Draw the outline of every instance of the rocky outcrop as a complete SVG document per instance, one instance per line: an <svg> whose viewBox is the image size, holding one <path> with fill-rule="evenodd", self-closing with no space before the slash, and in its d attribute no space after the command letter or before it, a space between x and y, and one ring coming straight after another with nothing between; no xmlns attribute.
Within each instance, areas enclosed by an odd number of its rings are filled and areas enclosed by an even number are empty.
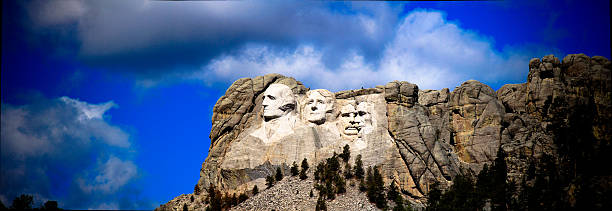
<svg viewBox="0 0 612 211"><path fill-rule="evenodd" d="M364 166L380 166L386 185L395 182L406 196L416 203L424 201L430 185L437 182L446 188L458 174L475 176L485 164L492 164L500 148L507 154L508 180L522 181L530 163L545 156L554 157L560 168L579 171L575 166L586 166L600 175L609 176L610 172L594 170L584 163L596 159L611 160L606 154L610 152L612 105L610 61L603 57L588 57L582 54L566 56L562 61L552 55L530 60L527 82L522 84L508 84L496 91L482 83L470 79L452 90L419 90L417 85L401 81L395 81L374 88L342 91L335 93L324 90L310 90L295 79L276 74L240 79L232 84L214 106L210 138L212 143L206 160L202 165L196 193L180 196L160 207L161 210L179 210L186 203L190 209L204 209L207 187L214 186L228 194L248 192L255 186L265 187L265 177L272 174L278 166L287 172L291 163L307 159L311 165L342 151L344 145L350 145L352 155L362 154ZM295 194L295 200L303 202L305 207L313 206L313 200L304 198L306 193ZM252 200L249 205L240 205L244 209L255 209ZM601 177L589 177L594 181L607 181ZM307 181L292 181L298 186ZM585 151L576 154L576 149ZM355 162L353 155L349 163Z"/></svg>

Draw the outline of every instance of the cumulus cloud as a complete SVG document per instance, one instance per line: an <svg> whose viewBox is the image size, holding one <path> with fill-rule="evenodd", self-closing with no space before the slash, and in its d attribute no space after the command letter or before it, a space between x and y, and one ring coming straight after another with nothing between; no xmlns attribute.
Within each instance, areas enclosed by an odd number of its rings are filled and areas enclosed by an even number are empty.
<svg viewBox="0 0 612 211"><path fill-rule="evenodd" d="M325 52L330 55L341 54L346 48L354 48L362 51L366 57L377 56L393 29L400 8L382 4L368 6L364 3L336 3L293 1L274 1L262 4L256 1L203 1L187 2L153 1L138 0L134 1L35 1L26 5L31 23L29 26L34 32L57 36L76 42L78 47L76 54L87 64L117 71L134 72L146 77L153 77L169 73L191 72L211 59L235 49L250 41L264 42L270 45L297 45L303 42L314 43L325 47ZM66 29L73 27L73 33L63 33ZM335 63L333 59L325 63Z"/></svg>
<svg viewBox="0 0 612 211"><path fill-rule="evenodd" d="M335 90L350 89L380 85L395 80L403 80L415 83L422 88L437 89L456 86L465 80L474 79L493 83L499 80L522 81L527 73L528 54L522 51L509 48L501 53L494 49L492 40L469 30L465 29L446 19L444 13L439 11L415 10L408 14L399 24L391 41L386 44L380 59L368 61L359 51L351 51L341 58L335 58L341 63L336 68L325 64L323 50L313 45L300 45L294 50L272 48L265 45L247 45L235 55L225 55L214 59L193 76L205 80L234 80L241 77L250 77L270 73L279 73L295 77L310 86Z"/></svg>
<svg viewBox="0 0 612 211"><path fill-rule="evenodd" d="M134 151L130 147L130 135L120 128L111 124L104 114L110 109L117 106L112 101L98 104L93 104L76 99L65 97L54 99L47 99L40 97L25 105L14 105L2 103L1 118L1 153L2 173L0 183L0 197L4 204L10 204L10 200L20 194L33 194L39 199L48 199L61 201L62 205L72 208L92 208L98 205L113 203L116 199L113 195L121 189L126 187L138 174L138 168L131 160L131 155ZM90 196L85 199L76 199L83 196Z"/></svg>

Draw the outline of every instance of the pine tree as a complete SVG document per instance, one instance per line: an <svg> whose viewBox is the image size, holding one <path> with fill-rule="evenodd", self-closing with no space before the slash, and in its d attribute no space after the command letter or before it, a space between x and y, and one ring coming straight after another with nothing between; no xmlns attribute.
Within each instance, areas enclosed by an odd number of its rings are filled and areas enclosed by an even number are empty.
<svg viewBox="0 0 612 211"><path fill-rule="evenodd" d="M402 203L402 199L400 193L399 193L397 185L396 186L395 181L393 181L390 186L387 195L388 200L391 201L395 202L396 204L400 204Z"/></svg>
<svg viewBox="0 0 612 211"><path fill-rule="evenodd" d="M290 171L291 171L292 176L297 176L299 173L298 166L295 161L293 163Z"/></svg>
<svg viewBox="0 0 612 211"><path fill-rule="evenodd" d="M346 192L346 182L343 177L337 176L336 175L336 180L335 184L336 188L336 193L341 194Z"/></svg>
<svg viewBox="0 0 612 211"><path fill-rule="evenodd" d="M233 193L232 197L230 199L230 207L236 206L238 203L238 196L237 198L236 193Z"/></svg>
<svg viewBox="0 0 612 211"><path fill-rule="evenodd" d="M374 187L373 191L375 202L377 207L382 209L387 207L387 203L384 191L384 183L382 175L379 170L380 169L376 167L374 168L373 179L374 179L373 183Z"/></svg>
<svg viewBox="0 0 612 211"><path fill-rule="evenodd" d="M322 196L319 196L315 209L317 211L326 211L327 209L326 205L325 200Z"/></svg>
<svg viewBox="0 0 612 211"><path fill-rule="evenodd" d="M212 185L209 186L208 194L209 192L208 198L207 200L210 204L209 208L212 210L221 210L222 208L222 194Z"/></svg>
<svg viewBox="0 0 612 211"><path fill-rule="evenodd" d="M241 193L238 198L238 203L241 203L245 201L249 198L247 194L243 193Z"/></svg>
<svg viewBox="0 0 612 211"><path fill-rule="evenodd" d="M33 201L33 196L31 195L23 194L14 199L12 204L11 209L24 210L28 210L32 209Z"/></svg>
<svg viewBox="0 0 612 211"><path fill-rule="evenodd" d="M427 210L431 210L433 211L437 210L440 210L440 205L442 194L442 192L439 187L439 184L436 180L436 182L432 184L429 188L426 211Z"/></svg>
<svg viewBox="0 0 612 211"><path fill-rule="evenodd" d="M200 189L198 184L196 184L194 188L194 193L195 195L199 195L200 193Z"/></svg>
<svg viewBox="0 0 612 211"><path fill-rule="evenodd" d="M350 158L350 148L348 144L343 147L343 151L342 154L339 155L340 159L341 157L342 159L346 164Z"/></svg>
<svg viewBox="0 0 612 211"><path fill-rule="evenodd" d="M188 209L187 204L184 204L182 210L184 211L188 211Z"/></svg>
<svg viewBox="0 0 612 211"><path fill-rule="evenodd" d="M306 158L304 158L301 164L300 179L305 180L307 178L307 174L306 173L309 167L308 163Z"/></svg>
<svg viewBox="0 0 612 211"><path fill-rule="evenodd" d="M505 160L506 155L501 146L498 150L496 159L494 160L494 164L492 167L493 173L492 177L493 181L492 188L493 188L491 193L492 197L492 205L495 210L505 210L508 208L508 204L511 194L509 191L509 187L506 181L507 175L507 166Z"/></svg>
<svg viewBox="0 0 612 211"><path fill-rule="evenodd" d="M276 181L281 181L283 179L283 175L281 171L281 168L279 167L277 167L275 177Z"/></svg>
<svg viewBox="0 0 612 211"><path fill-rule="evenodd" d="M255 195L259 193L258 187L259 186L255 185L252 190L252 194Z"/></svg>
<svg viewBox="0 0 612 211"><path fill-rule="evenodd" d="M56 201L47 201L47 203L46 201L41 209L42 210L60 210L58 206L58 202ZM0 210L5 210L3 209L4 205L0 206Z"/></svg>
<svg viewBox="0 0 612 211"><path fill-rule="evenodd" d="M274 185L275 181L274 177L270 175L266 177L266 182L267 188L271 188Z"/></svg>
<svg viewBox="0 0 612 211"><path fill-rule="evenodd" d="M359 189L361 192L365 192L367 191L367 187L366 183L363 178L358 181L360 181L359 185Z"/></svg>
<svg viewBox="0 0 612 211"><path fill-rule="evenodd" d="M349 179L353 177L353 172L350 164L348 163L346 163L344 170L344 177L347 179Z"/></svg>
<svg viewBox="0 0 612 211"><path fill-rule="evenodd" d="M354 170L355 172L354 174L357 179L363 179L364 174L363 163L361 159L362 157L361 155L357 155L355 162L355 166Z"/></svg>

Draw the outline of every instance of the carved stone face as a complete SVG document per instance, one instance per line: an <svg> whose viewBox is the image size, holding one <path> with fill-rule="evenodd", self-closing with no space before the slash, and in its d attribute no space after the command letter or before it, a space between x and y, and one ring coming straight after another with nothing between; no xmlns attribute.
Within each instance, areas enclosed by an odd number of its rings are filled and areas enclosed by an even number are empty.
<svg viewBox="0 0 612 211"><path fill-rule="evenodd" d="M306 105L304 111L307 115L307 120L312 123L321 124L326 121L326 113L331 110L333 105L329 104L327 98L317 91L309 91L307 94L307 98Z"/></svg>
<svg viewBox="0 0 612 211"><path fill-rule="evenodd" d="M283 116L287 114L292 111L295 107L295 98L291 90L288 86L280 84L272 84L265 90L262 104L263 108L263 112L264 120L267 121Z"/></svg>
<svg viewBox="0 0 612 211"><path fill-rule="evenodd" d="M359 125L359 129L361 133L366 134L370 133L372 130L372 116L369 108L370 104L366 102L362 102L357 105L357 114L355 117L356 121Z"/></svg>
<svg viewBox="0 0 612 211"><path fill-rule="evenodd" d="M344 131L343 131L345 135L356 135L359 133L360 127L358 126L361 124L357 121L360 119L355 118L358 114L356 109L355 108L352 104L347 104L341 108L341 117L340 117Z"/></svg>

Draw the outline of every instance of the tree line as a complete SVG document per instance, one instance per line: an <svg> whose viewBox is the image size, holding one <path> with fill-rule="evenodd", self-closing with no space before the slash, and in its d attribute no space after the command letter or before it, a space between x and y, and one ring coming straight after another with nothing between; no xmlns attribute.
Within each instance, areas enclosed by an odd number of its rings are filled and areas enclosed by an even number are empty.
<svg viewBox="0 0 612 211"><path fill-rule="evenodd" d="M48 201L36 208L37 207L34 207L33 195L23 194L14 199L10 207L6 207L0 200L0 210L62 210L62 209L58 207L58 203L59 202L50 200Z"/></svg>

